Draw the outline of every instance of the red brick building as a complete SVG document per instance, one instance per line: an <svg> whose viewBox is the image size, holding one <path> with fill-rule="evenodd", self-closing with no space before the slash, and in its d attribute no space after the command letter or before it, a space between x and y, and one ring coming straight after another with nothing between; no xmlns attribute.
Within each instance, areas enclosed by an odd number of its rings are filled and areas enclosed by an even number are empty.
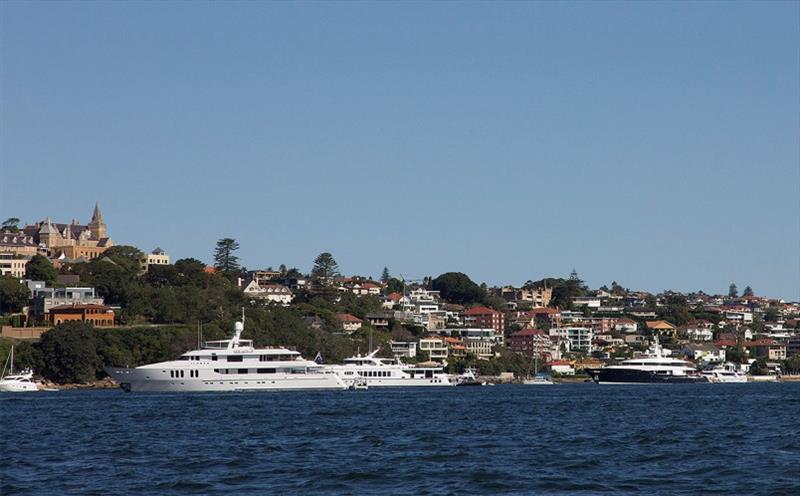
<svg viewBox="0 0 800 496"><path fill-rule="evenodd" d="M545 357L549 359L551 354L552 342L550 338L544 331L537 329L527 328L512 334L509 338L509 344L512 351L531 357L535 355L541 357Z"/></svg>
<svg viewBox="0 0 800 496"><path fill-rule="evenodd" d="M503 313L487 307L480 306L467 309L462 315L466 327L471 327L487 329L491 328L501 335L504 333L505 325L505 319Z"/></svg>

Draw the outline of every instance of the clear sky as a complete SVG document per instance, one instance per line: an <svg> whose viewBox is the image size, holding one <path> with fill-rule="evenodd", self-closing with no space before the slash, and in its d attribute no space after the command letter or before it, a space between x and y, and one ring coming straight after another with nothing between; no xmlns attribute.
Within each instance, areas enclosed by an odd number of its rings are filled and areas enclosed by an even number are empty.
<svg viewBox="0 0 800 496"><path fill-rule="evenodd" d="M378 276L384 266L408 279L461 270L479 282L519 284L546 276L567 276L573 267L593 288L616 280L630 288L725 291L731 281L769 296L800 299L800 2L371 3L27 2L0 2L0 217L88 221L97 200L115 241L149 250L161 245L174 258L195 257L209 262L217 238L237 238L243 263L250 268L286 265L308 270L317 253L331 251L345 273Z"/></svg>

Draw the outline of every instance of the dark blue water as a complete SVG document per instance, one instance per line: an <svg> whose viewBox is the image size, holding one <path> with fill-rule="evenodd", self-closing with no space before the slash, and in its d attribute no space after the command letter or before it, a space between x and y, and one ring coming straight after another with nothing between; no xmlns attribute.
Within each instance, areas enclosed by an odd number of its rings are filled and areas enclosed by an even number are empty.
<svg viewBox="0 0 800 496"><path fill-rule="evenodd" d="M779 384L630 386L571 385L379 390L316 393L126 394L120 391L95 391L0 395L0 494L95 494L449 494L800 494L800 383Z"/></svg>

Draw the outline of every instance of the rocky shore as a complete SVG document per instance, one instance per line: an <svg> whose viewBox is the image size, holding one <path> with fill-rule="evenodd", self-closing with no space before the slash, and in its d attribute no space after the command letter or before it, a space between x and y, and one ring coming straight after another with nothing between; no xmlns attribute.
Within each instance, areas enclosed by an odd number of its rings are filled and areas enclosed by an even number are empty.
<svg viewBox="0 0 800 496"><path fill-rule="evenodd" d="M95 381L83 383L73 383L59 384L44 380L37 382L40 389L74 390L93 389L114 389L120 386L109 377Z"/></svg>

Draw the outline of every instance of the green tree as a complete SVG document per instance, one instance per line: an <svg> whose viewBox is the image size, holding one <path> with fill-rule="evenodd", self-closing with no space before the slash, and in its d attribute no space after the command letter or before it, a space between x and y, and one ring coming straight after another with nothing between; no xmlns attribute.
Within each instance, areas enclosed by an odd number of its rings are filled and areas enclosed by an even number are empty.
<svg viewBox="0 0 800 496"><path fill-rule="evenodd" d="M2 230L18 233L19 229L18 225L21 219L18 218L12 217L5 220L2 224Z"/></svg>
<svg viewBox="0 0 800 496"><path fill-rule="evenodd" d="M732 298L737 298L738 296L738 290L736 284L732 282L729 287L728 297Z"/></svg>
<svg viewBox="0 0 800 496"><path fill-rule="evenodd" d="M128 274L132 276L138 275L142 270L143 266L142 261L144 256L141 250L135 247L127 245L118 245L111 247L104 251L101 259L108 259L124 270Z"/></svg>
<svg viewBox="0 0 800 496"><path fill-rule="evenodd" d="M749 286L746 286L743 292L743 296L746 297L750 297L754 296L754 292L752 288L748 285Z"/></svg>
<svg viewBox="0 0 800 496"><path fill-rule="evenodd" d="M317 256L314 261L314 265L311 274L314 279L328 283L335 277L339 276L339 268L337 263L331 253L325 252Z"/></svg>
<svg viewBox="0 0 800 496"><path fill-rule="evenodd" d="M449 272L440 275L431 281L431 286L433 290L439 291L442 298L449 302L461 304L468 304L482 302L487 294L482 289L465 274L460 272Z"/></svg>
<svg viewBox="0 0 800 496"><path fill-rule="evenodd" d="M42 368L39 372L45 377L56 382L64 383L87 382L94 380L101 361L97 354L94 329L90 324L79 322L62 324L42 334L38 347L41 353Z"/></svg>
<svg viewBox="0 0 800 496"><path fill-rule="evenodd" d="M389 281L390 277L390 275L389 271L387 267L384 267L381 276L380 281L385 284Z"/></svg>
<svg viewBox="0 0 800 496"><path fill-rule="evenodd" d="M239 258L234 253L241 246L232 238L223 238L217 241L214 256L215 268L221 272L228 275L236 273L240 270Z"/></svg>
<svg viewBox="0 0 800 496"><path fill-rule="evenodd" d="M37 254L26 265L26 277L33 280L45 281L49 285L53 285L55 282L58 275L58 271L46 257Z"/></svg>
<svg viewBox="0 0 800 496"><path fill-rule="evenodd" d="M665 299L665 305L661 311L659 312L662 319L666 320L678 326L686 324L690 319L689 307L688 302L685 296L678 294L670 294Z"/></svg>
<svg viewBox="0 0 800 496"><path fill-rule="evenodd" d="M12 313L21 311L24 306L27 305L31 295L29 289L24 285L20 283L18 279L8 276L0 277L0 313Z"/></svg>
<svg viewBox="0 0 800 496"><path fill-rule="evenodd" d="M386 292L391 293L395 292L402 293L404 289L404 285L403 281L399 279L394 277L390 277L386 283Z"/></svg>
<svg viewBox="0 0 800 496"><path fill-rule="evenodd" d="M764 313L764 320L767 322L777 322L780 314L778 308L774 306L768 306Z"/></svg>

